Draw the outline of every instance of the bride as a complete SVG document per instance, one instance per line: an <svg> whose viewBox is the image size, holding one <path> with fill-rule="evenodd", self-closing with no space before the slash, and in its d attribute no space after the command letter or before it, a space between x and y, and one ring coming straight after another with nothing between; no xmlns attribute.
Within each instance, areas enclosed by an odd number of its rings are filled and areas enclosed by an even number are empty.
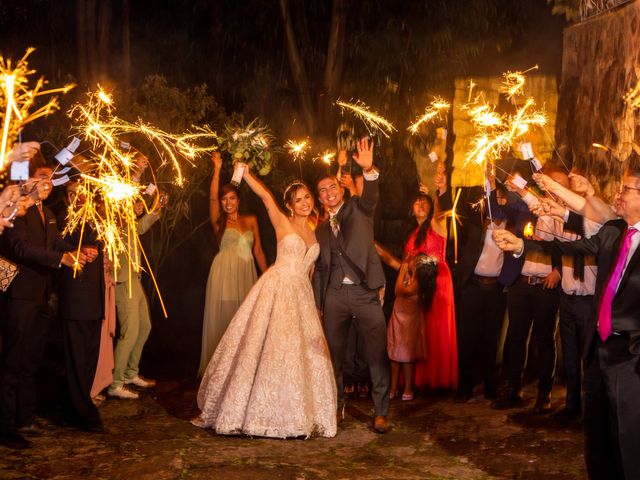
<svg viewBox="0 0 640 480"><path fill-rule="evenodd" d="M293 182L283 193L288 216L281 211L271 193L244 165L244 178L248 185L264 202L277 237L277 258L275 263L255 284L231 321L205 371L198 393L197 401L201 414L191 423L202 428L213 428L219 434L240 434L280 438L316 435L331 437L336 435L336 389L329 351L315 305L309 274L320 251L313 229L308 218L313 209L313 198L307 186L301 182Z"/></svg>

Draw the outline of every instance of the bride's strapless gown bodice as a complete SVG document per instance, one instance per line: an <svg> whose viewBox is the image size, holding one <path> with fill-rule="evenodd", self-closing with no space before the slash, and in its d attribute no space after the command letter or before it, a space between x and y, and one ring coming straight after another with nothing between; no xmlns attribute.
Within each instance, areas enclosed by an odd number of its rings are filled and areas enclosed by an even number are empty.
<svg viewBox="0 0 640 480"><path fill-rule="evenodd" d="M204 428L213 428L220 434L244 434L279 438L317 435L334 436L336 432L336 389L330 355L316 308L309 276L310 271L320 252L318 243L308 247L298 234L288 234L278 242L277 258L275 264L263 274L253 287L236 313L206 369L198 394L198 405L202 414L192 423Z"/></svg>
<svg viewBox="0 0 640 480"><path fill-rule="evenodd" d="M318 256L320 251L318 242L308 248L303 239L298 234L288 234L279 241L277 247L277 258L272 268L277 269L283 269L293 273L308 275Z"/></svg>

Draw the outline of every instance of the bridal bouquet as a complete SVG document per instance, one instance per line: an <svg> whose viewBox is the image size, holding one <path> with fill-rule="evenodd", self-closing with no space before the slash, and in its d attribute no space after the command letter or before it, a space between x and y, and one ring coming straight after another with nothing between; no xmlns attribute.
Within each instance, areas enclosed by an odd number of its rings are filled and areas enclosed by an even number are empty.
<svg viewBox="0 0 640 480"><path fill-rule="evenodd" d="M272 144L274 138L267 126L261 125L258 119L255 119L245 126L237 123L231 123L225 124L223 133L218 140L220 151L229 153L232 159L233 163L240 162L246 163L251 168L261 176L267 175L273 167L274 151Z"/></svg>

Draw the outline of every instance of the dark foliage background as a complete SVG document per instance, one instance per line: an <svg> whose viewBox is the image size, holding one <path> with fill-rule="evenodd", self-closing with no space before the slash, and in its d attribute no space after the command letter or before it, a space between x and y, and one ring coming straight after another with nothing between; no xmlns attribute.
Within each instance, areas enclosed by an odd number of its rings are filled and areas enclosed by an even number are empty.
<svg viewBox="0 0 640 480"><path fill-rule="evenodd" d="M220 128L229 118L263 118L283 144L288 137L310 136L318 151L333 147L341 113L332 104L337 99L360 98L397 125L401 132L381 145L378 161L383 172L382 201L377 224L378 239L398 252L404 239L397 233L406 222L409 198L417 190L415 169L403 130L435 94L452 97L454 77L473 75L493 75L538 64L542 73L560 75L563 17L553 16L546 0L349 0L317 1L291 0L212 1L200 0L4 0L0 2L0 51L5 57L20 58L28 45L38 48L29 62L54 85L73 80L80 86L62 99L63 111L30 127L24 136L62 146L69 134L70 124L63 112L98 83L115 94L119 115L134 121L138 117L173 132L204 123ZM143 361L150 372L169 372L184 375L194 374L197 364L206 278L217 247L208 220L209 159L202 159L189 171L190 183L184 192L172 190L171 209L161 225L143 239L150 250L170 317L164 320L154 299L154 329ZM298 166L281 154L277 168L264 180L279 194L284 184L299 174ZM268 222L255 198L244 190L242 208L259 214L267 255L273 260L276 246ZM305 162L302 175L311 184L325 168Z"/></svg>

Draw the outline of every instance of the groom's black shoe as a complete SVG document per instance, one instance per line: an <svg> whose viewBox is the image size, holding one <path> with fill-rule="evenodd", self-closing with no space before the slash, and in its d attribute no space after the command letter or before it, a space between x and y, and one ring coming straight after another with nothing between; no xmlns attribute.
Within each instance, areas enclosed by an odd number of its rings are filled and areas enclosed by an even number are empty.
<svg viewBox="0 0 640 480"><path fill-rule="evenodd" d="M389 422L385 416L375 416L373 424L373 427L376 432L379 433L383 434L388 432L390 428Z"/></svg>

